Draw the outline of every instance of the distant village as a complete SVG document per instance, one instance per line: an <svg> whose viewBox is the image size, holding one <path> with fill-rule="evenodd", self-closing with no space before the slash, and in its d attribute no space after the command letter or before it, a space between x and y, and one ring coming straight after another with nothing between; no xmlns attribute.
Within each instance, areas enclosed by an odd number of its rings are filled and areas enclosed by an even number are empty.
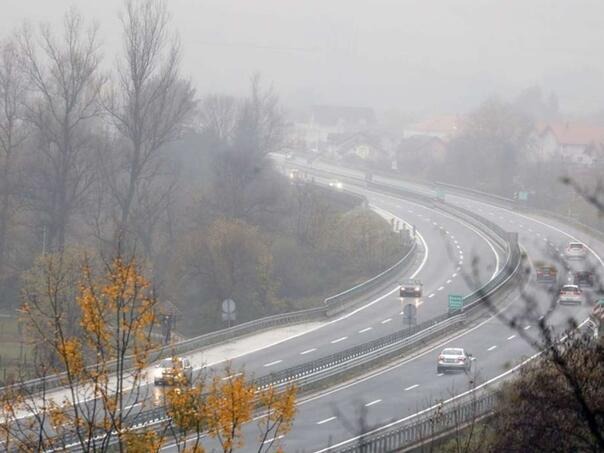
<svg viewBox="0 0 604 453"><path fill-rule="evenodd" d="M350 161L360 161L370 166L387 167L396 170L400 163L414 156L435 163L443 162L449 144L464 131L465 115L434 115L402 125L398 131L382 126L373 109L368 107L352 107L325 105L317 105L290 120L286 152L308 153L333 160ZM604 163L604 126L576 120L556 119L551 121L535 121L526 149L527 159L536 162L557 162L578 169Z"/></svg>

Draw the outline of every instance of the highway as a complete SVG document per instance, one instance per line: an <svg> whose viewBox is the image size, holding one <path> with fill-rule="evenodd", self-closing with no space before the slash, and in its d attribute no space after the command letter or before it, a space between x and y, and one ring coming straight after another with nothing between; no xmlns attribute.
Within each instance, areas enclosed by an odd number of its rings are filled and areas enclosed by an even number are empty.
<svg viewBox="0 0 604 453"><path fill-rule="evenodd" d="M496 271L500 261L499 252L484 234L453 217L411 202L361 189L356 189L366 196L371 204L385 211L388 216L393 215L416 227L421 237L422 252L410 270L410 277L421 279L424 283L424 298L413 302L418 304L418 323L447 312L447 298L449 293L466 295L490 279ZM301 329L290 337L280 338L272 342L268 338L264 344L256 345L248 351L233 354L225 347L224 357L208 359L208 351L195 352L188 355L197 371L221 370L225 360L230 359L233 370L243 369L251 375L260 376L312 360L382 336L400 329L402 325L402 304L398 294L398 285L394 284L380 294L361 303L359 307L324 323L313 323L307 330ZM477 282L467 282L462 275L472 272L471 256L481 256L481 263L487 270ZM63 388L50 393L50 397L60 402L65 396ZM151 383L149 388L142 388L139 394L158 397ZM140 411L146 406L140 405Z"/></svg>
<svg viewBox="0 0 604 453"><path fill-rule="evenodd" d="M293 431L287 435L285 445L287 451L329 451L324 449L355 437L376 427L410 415L438 401L467 390L470 386L494 379L513 365L536 352L519 335L493 316L479 324L468 329L395 365L301 402ZM449 195L447 201L473 210L509 229L519 231L519 241L533 260L549 256L548 248L561 249L570 240L580 240L589 245L593 253L589 260L591 264L579 263L570 263L571 268L577 269L596 264L602 266L601 257L604 252L604 245L580 232L557 222L547 221L480 202ZM536 323L540 316L546 316L550 325L563 327L570 316L580 321L587 317L590 307L556 307L550 315L551 297L544 292L538 297L541 313L532 322L526 322L521 329L527 335L533 335L537 332ZM474 354L476 359L471 374L441 375L436 373L436 357L442 348L449 346L463 347ZM522 299L516 298L510 301L503 314L510 316L523 310Z"/></svg>
<svg viewBox="0 0 604 453"><path fill-rule="evenodd" d="M439 401L468 390L472 386L496 379L513 365L536 353L518 333L509 329L494 315L477 324L395 363L352 381L300 400L293 430L283 440L286 451L322 451L332 445L338 445L374 428L411 415ZM422 238L422 253L409 271L410 275L424 281L424 295L418 302L418 322L446 312L448 294L468 294L494 275L501 263L501 251L481 232L459 220L436 210L405 200L360 188L349 187L368 197L370 203L388 216L393 215L416 227ZM330 321L312 324L290 336L256 345L249 352L244 349L235 355L226 350L224 359L232 359L233 370L244 368L246 372L259 376L315 359L400 329L402 325L402 304L398 296L398 285L383 289L382 293L362 303L359 307ZM478 213L509 230L519 232L519 241L532 260L548 257L552 250L560 252L568 241L578 239L589 245L593 253L589 259L592 264L602 265L600 255L604 255L604 245L565 225L501 208L479 201L447 194L447 203L457 204ZM536 323L540 316L547 316L548 323L561 328L571 315L580 320L587 316L590 307L558 307L551 313L551 296L536 288L539 305L539 315L523 324L522 333L533 336L537 331ZM471 374L436 374L436 355L446 346L463 347L475 355ZM202 351L189 355L198 370L207 365L212 369L220 369L222 360L207 359L208 352ZM508 316L522 311L523 301L518 297L511 297L502 308L502 313ZM250 449L257 434L256 428L250 425L245 431ZM476 266L481 269L479 283L469 278ZM584 263L572 263L571 268L578 269L585 267ZM342 174L361 176L358 172L346 170ZM320 168L338 172L342 171L326 165ZM397 184L402 183L384 178L382 182ZM419 185L417 190L427 190Z"/></svg>

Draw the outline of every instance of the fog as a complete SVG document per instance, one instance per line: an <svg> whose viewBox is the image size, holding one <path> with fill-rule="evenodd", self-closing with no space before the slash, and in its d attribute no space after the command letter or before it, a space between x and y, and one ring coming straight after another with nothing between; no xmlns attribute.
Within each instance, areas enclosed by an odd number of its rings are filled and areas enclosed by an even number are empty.
<svg viewBox="0 0 604 453"><path fill-rule="evenodd" d="M604 43L600 18L604 16L604 3L597 0L548 0L374 1L370 2L335 0L324 1L236 0L170 0L169 7L184 48L183 70L189 74L200 92L227 92L241 95L247 88L249 75L258 70L274 84L285 103L292 107L319 104L367 105L380 109L386 108L418 113L468 111L489 96L511 97L527 86L539 85L546 92L554 91L558 96L562 110L569 113L583 113L601 110L604 94L600 81L604 73ZM95 17L100 25L104 43L110 48L118 46L120 0L78 1L3 0L0 28L6 34L22 21L57 21L69 5L75 5L88 17Z"/></svg>

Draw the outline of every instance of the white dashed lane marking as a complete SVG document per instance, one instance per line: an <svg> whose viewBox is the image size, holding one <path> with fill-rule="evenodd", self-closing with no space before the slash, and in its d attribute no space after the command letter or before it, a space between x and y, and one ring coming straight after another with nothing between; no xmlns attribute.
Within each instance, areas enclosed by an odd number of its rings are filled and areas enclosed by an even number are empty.
<svg viewBox="0 0 604 453"><path fill-rule="evenodd" d="M419 384L414 384L416 385L413 385L404 389L405 391L409 391L418 387L419 387Z"/></svg>
<svg viewBox="0 0 604 453"><path fill-rule="evenodd" d="M524 330L528 330L532 327L529 325L527 326L526 327L525 325Z"/></svg>
<svg viewBox="0 0 604 453"><path fill-rule="evenodd" d="M302 355L303 355L313 352L317 350L317 348L313 348L306 350L300 353Z"/></svg>
<svg viewBox="0 0 604 453"><path fill-rule="evenodd" d="M282 360L278 360L264 364L264 367L269 367L280 363L284 361Z"/></svg>
<svg viewBox="0 0 604 453"><path fill-rule="evenodd" d="M378 399L373 401L372 401L366 404L365 403L365 407L369 407L379 403L383 400L379 399Z"/></svg>
<svg viewBox="0 0 604 453"><path fill-rule="evenodd" d="M497 348L497 347L498 346L494 345L492 346L487 349L487 351L491 351Z"/></svg>
<svg viewBox="0 0 604 453"><path fill-rule="evenodd" d="M340 338L339 338L331 341L332 344L334 344L345 340L349 337L345 336Z"/></svg>
<svg viewBox="0 0 604 453"><path fill-rule="evenodd" d="M240 372L238 373L224 377L221 380L225 381L242 375L242 373Z"/></svg>
<svg viewBox="0 0 604 453"><path fill-rule="evenodd" d="M335 420L337 418L334 416L328 418L317 422L318 426L319 425Z"/></svg>
<svg viewBox="0 0 604 453"><path fill-rule="evenodd" d="M428 298L430 298L434 297L435 294L433 293L429 295Z"/></svg>
<svg viewBox="0 0 604 453"><path fill-rule="evenodd" d="M393 318L388 318L386 319L382 321L381 320L381 324L385 324L393 320L391 319Z"/></svg>
<svg viewBox="0 0 604 453"><path fill-rule="evenodd" d="M438 288L437 291L442 291L444 288L444 286L442 286Z"/></svg>
<svg viewBox="0 0 604 453"><path fill-rule="evenodd" d="M449 284L453 281L450 279L445 282L448 284Z"/></svg>
<svg viewBox="0 0 604 453"><path fill-rule="evenodd" d="M507 338L507 340L511 340L515 338L517 336L515 335L511 335L511 336Z"/></svg>
<svg viewBox="0 0 604 453"><path fill-rule="evenodd" d="M368 327L366 328L365 328L361 330L358 331L358 333L364 333L370 330L372 330L372 327Z"/></svg>
<svg viewBox="0 0 604 453"><path fill-rule="evenodd" d="M282 439L285 436L283 435L279 435L279 436L269 439L263 442L263 444L268 444L274 442L274 441Z"/></svg>

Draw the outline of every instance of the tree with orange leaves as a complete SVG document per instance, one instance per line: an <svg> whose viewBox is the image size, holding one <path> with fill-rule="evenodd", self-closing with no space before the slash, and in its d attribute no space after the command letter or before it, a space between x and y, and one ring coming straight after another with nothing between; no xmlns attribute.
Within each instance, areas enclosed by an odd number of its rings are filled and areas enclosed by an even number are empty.
<svg viewBox="0 0 604 453"><path fill-rule="evenodd" d="M228 365L224 371L224 377L217 375L213 376L206 388L204 380L190 388L179 387L168 391L166 403L172 422L171 431L179 434L178 443L183 447L183 451L199 452L204 450L200 440L204 434L217 441L224 453L230 453L244 445L243 427L253 421L255 415L260 414L256 423L259 431L258 444L258 452L269 451L275 447L280 450L281 439L291 430L295 416L296 387L292 384L283 389L271 387L261 390L256 389L253 382L249 382L243 372L233 373Z"/></svg>
<svg viewBox="0 0 604 453"><path fill-rule="evenodd" d="M128 419L146 386L146 369L150 361L150 354L156 347L152 334L156 324L156 303L150 283L144 276L134 256L128 257L118 252L114 258L103 265L100 273L87 254L81 256L79 280L73 302L64 301L71 294L61 285L74 269L72 259L66 272L64 255L51 256L41 262L43 284L36 286L42 290L33 301L30 297L22 307L23 320L56 359L55 363L41 367L42 375L59 374L64 387L57 391L43 390L41 394L29 395L25 386L18 404L10 404L5 407L14 420L26 419L26 430L17 422L4 424L5 431L12 426L22 434L13 439L24 450L42 450L52 448L67 448L65 434L69 432L72 445L87 451L104 451L117 439L120 449L127 444L121 439L128 431ZM77 330L73 325L73 316L67 316L66 307L77 312Z"/></svg>
<svg viewBox="0 0 604 453"><path fill-rule="evenodd" d="M54 390L44 389L39 393L32 393L27 386L16 385L2 396L0 431L4 444L22 451L77 449L84 451L100 451L157 452L171 437L181 451L200 453L204 450L202 439L204 435L217 441L224 452L231 452L244 445L243 428L260 413L257 424L260 430L259 453L280 445L280 440L291 428L295 413L296 388L258 390L242 373L232 373L229 367L225 368L226 379L218 375L206 381L200 378L193 383L178 382L166 391L165 421L158 427L132 429L135 416L146 410L147 393L149 388L147 376L157 346L153 341L153 330L156 326L156 303L151 286L135 258L118 253L112 260L104 264L101 273L93 263L99 263L84 254L81 262L80 277L74 303L66 305L77 308L78 330L69 329L72 318L64 316L64 305L56 303L56 299L65 296L66 292L56 290L56 285L46 285L47 293L39 294L35 304L26 301L22 310L25 319L47 344L57 359L58 365L40 368L46 373L60 373L62 387ZM44 282L59 282L64 272L61 265L64 261L58 258L46 260Z"/></svg>

